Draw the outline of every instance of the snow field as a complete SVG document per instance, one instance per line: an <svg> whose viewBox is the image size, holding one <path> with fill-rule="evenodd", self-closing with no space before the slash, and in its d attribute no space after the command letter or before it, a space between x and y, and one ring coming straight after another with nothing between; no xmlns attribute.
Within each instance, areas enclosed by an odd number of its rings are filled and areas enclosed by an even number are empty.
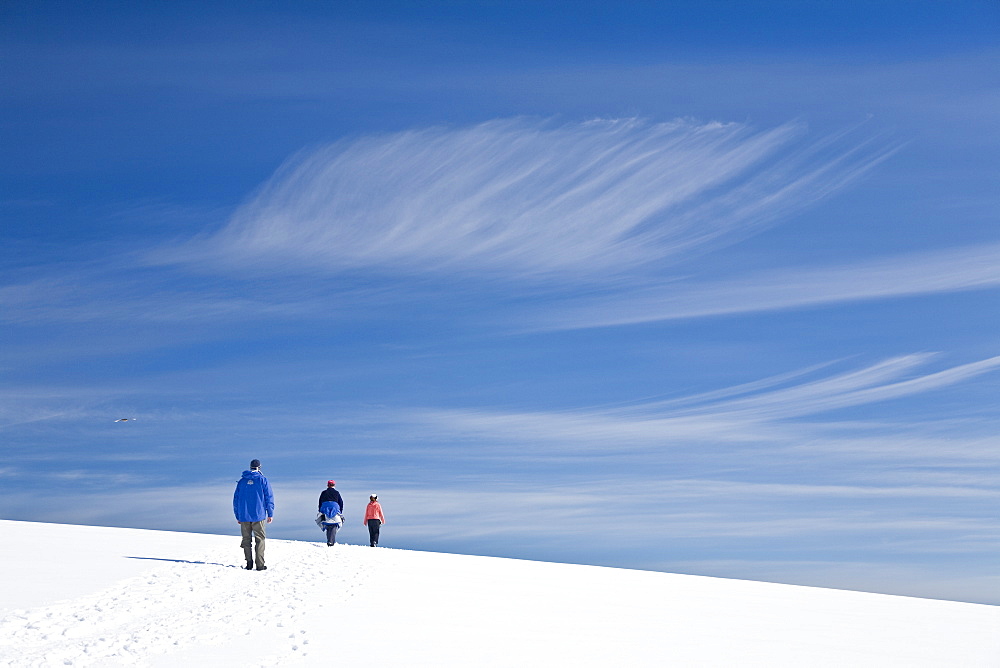
<svg viewBox="0 0 1000 668"><path fill-rule="evenodd" d="M0 558L12 581L0 603L0 665L21 668L40 666L302 666L322 664L400 666L850 666L1000 666L1000 607L650 572L343 545L268 539L267 572L244 571L239 535L219 536L0 521ZM52 540L53 532L73 538L73 548ZM66 549L78 551L81 557L66 569ZM64 600L53 599L55 588L64 593Z"/></svg>

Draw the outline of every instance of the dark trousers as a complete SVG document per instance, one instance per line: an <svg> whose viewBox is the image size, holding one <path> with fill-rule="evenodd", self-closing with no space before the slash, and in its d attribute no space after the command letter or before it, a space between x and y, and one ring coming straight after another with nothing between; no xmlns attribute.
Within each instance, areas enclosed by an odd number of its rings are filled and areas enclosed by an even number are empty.
<svg viewBox="0 0 1000 668"><path fill-rule="evenodd" d="M265 521L258 522L240 522L242 542L241 544L248 565L255 562L255 567L259 570L265 566L264 559L266 534L265 527ZM255 541L255 546L252 546L252 541Z"/></svg>
<svg viewBox="0 0 1000 668"><path fill-rule="evenodd" d="M381 521L377 519L368 519L367 524L370 536L370 545L373 547L377 546L379 537Z"/></svg>
<svg viewBox="0 0 1000 668"><path fill-rule="evenodd" d="M340 525L332 524L326 525L327 542L328 546L336 543L336 535Z"/></svg>

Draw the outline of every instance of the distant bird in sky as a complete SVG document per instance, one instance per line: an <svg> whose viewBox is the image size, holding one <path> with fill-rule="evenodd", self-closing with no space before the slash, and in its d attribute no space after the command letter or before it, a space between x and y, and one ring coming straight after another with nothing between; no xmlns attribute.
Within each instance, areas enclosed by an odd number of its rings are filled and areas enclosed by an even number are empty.
<svg viewBox="0 0 1000 668"><path fill-rule="evenodd" d="M134 421L134 418L122 418L115 420L116 424L118 422L126 422L131 420Z"/></svg>

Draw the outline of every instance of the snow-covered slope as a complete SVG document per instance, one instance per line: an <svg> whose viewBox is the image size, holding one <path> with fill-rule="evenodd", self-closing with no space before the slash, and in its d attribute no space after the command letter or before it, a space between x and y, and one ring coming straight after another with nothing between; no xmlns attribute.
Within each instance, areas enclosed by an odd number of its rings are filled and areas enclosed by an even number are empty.
<svg viewBox="0 0 1000 668"><path fill-rule="evenodd" d="M277 665L468 666L960 666L1000 666L1000 607L681 575L344 545L268 540L267 572L245 572L238 535L226 536L0 521L0 561L5 576L0 604L0 665L21 667L74 665L233 666Z"/></svg>

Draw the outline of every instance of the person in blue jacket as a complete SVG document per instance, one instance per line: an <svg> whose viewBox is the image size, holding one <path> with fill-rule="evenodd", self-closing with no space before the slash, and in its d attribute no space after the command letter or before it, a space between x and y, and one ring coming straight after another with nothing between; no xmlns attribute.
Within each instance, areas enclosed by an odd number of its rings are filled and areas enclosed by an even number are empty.
<svg viewBox="0 0 1000 668"><path fill-rule="evenodd" d="M255 459L250 462L250 469L244 471L235 489L233 500L234 515L241 527L242 541L241 545L246 559L246 570L267 570L264 559L266 533L264 524L272 522L274 507L273 494L267 478L260 472L261 464L259 460ZM252 536L256 541L255 551L252 551Z"/></svg>
<svg viewBox="0 0 1000 668"><path fill-rule="evenodd" d="M335 481L330 479L327 483L327 489L322 492L319 498L318 506L318 510L323 516L322 525L326 532L327 538L327 546L333 546L336 542L336 535L341 525L341 521L343 510L343 500L341 494L335 488Z"/></svg>

